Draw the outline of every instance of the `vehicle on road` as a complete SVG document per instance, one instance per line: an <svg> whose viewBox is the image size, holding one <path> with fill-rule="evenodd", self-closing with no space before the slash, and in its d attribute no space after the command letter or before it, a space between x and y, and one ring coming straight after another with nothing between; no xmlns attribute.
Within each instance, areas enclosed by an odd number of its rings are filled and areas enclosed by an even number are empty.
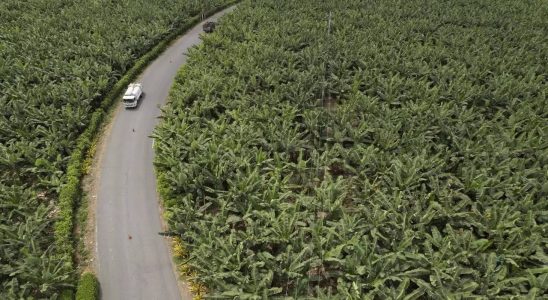
<svg viewBox="0 0 548 300"><path fill-rule="evenodd" d="M216 26L216 23L214 22L209 21L205 23L204 22L203 28L204 32L209 33L213 32Z"/></svg>
<svg viewBox="0 0 548 300"><path fill-rule="evenodd" d="M142 97L143 93L143 88L141 83L131 83L128 87L123 97L123 101L125 108L132 108L136 107L140 98Z"/></svg>

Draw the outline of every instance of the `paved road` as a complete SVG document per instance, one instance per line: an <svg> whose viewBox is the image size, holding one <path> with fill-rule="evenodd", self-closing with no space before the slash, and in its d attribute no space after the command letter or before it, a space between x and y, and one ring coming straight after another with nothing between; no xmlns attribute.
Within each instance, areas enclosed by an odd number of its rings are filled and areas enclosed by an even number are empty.
<svg viewBox="0 0 548 300"><path fill-rule="evenodd" d="M184 53L190 47L200 42L199 36L202 31L201 23L175 42L143 72L138 81L142 82L145 95L137 109L131 110L119 109L116 114L111 132L108 137L101 162L96 213L96 235L97 267L103 300L118 300L155 299L164 300L189 298L189 295L181 295L166 240L156 233L162 231L153 166L153 151L150 136L157 122L161 110L157 107L165 102L177 71L186 60ZM214 20L233 9L232 7L217 14L206 20Z"/></svg>

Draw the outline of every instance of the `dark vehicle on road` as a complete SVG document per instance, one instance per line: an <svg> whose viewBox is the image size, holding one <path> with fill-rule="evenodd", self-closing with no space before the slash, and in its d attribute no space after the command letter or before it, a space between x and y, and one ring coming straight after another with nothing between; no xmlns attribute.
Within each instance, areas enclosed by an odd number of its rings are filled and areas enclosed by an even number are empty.
<svg viewBox="0 0 548 300"><path fill-rule="evenodd" d="M204 32L209 33L213 32L216 26L216 23L214 22L209 21L205 23L204 22L203 28Z"/></svg>

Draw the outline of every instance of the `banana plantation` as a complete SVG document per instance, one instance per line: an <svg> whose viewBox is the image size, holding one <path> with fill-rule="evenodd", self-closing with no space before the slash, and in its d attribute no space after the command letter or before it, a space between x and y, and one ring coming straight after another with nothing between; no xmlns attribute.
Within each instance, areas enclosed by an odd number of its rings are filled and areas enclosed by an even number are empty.
<svg viewBox="0 0 548 300"><path fill-rule="evenodd" d="M213 299L308 299L477 299L542 298L548 291L548 157L547 122L548 2L540 0L525 1L493 0L469 1L256 0L242 2L235 13L224 18L221 26L190 53L188 64L180 70L162 121L154 133L157 171L170 229L178 237L185 273ZM30 174L42 174L40 185L54 190L55 168L49 164L6 168L16 174L9 182ZM28 141L16 153L31 155L49 149L44 145L28 146ZM16 197L34 199L27 191L10 190ZM14 119L30 126L38 116ZM63 142L45 138L54 147L61 147ZM73 120L58 114L64 125ZM27 102L11 101L23 109ZM51 131L56 120L47 119ZM19 160L11 154L12 167ZM1 136L9 135L18 129L10 129ZM32 215L41 213L33 206ZM70 118L80 111L73 109Z"/></svg>
<svg viewBox="0 0 548 300"><path fill-rule="evenodd" d="M124 0L115 1L101 0L28 0L1 0L0 5L0 299L58 298L60 290L73 287L75 274L71 267L69 255L61 254L52 244L54 239L52 227L60 210L56 206L60 188L64 185L68 159L75 146L77 137L89 125L91 113L100 105L102 97L136 60L191 17L225 2L220 0L203 1L187 0L172 1Z"/></svg>

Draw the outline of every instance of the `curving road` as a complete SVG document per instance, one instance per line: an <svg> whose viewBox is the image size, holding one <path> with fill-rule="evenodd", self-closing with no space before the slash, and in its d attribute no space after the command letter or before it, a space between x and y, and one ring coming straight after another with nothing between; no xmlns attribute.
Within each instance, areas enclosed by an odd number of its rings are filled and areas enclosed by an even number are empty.
<svg viewBox="0 0 548 300"><path fill-rule="evenodd" d="M119 108L114 119L110 136L106 137L106 143L99 168L96 216L96 266L101 286L101 296L103 300L169 299L191 299L189 294L179 287L167 241L157 233L162 230L153 165L153 155L152 142L149 137L157 123L160 112L159 106L166 102L171 85L178 70L186 60L184 53L189 48L199 43L202 26L202 22L174 42L167 50L146 68L137 81L142 82L145 95L137 109L127 110ZM215 20L235 7L231 7L203 21Z"/></svg>

